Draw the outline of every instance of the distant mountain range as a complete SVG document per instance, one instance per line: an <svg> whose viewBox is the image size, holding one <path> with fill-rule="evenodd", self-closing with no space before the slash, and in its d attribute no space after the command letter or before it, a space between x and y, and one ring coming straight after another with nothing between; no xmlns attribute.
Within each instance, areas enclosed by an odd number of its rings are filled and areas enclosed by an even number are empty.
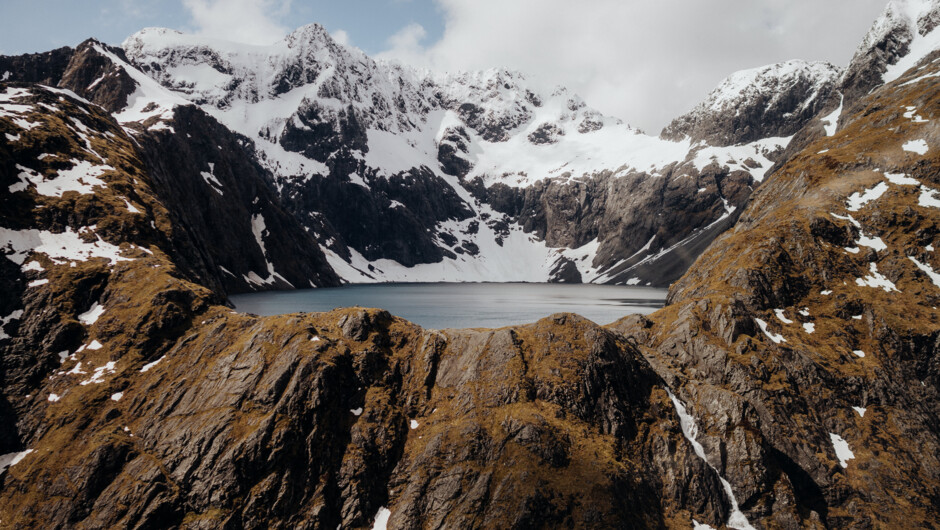
<svg viewBox="0 0 940 530"><path fill-rule="evenodd" d="M146 29L128 38L119 50L91 40L74 49L0 59L7 81L42 83L69 89L108 110L142 142L155 144L152 160L165 159L159 145L190 158L174 161L167 188L204 188L191 197L211 202L220 214L202 215L205 207L169 204L204 248L222 239L253 240L257 231L276 241L303 230L307 237L291 237L303 252L246 250L218 249L201 257L203 272L229 292L329 284L332 277L351 282L400 281L546 281L665 285L677 279L712 239L733 224L754 188L784 159L793 135L807 127L819 135L838 127L820 118L880 83L879 72L906 57L902 14L887 13L901 22L878 22L846 71L828 64L793 61L732 74L690 113L677 119L656 138L594 110L563 88L542 94L528 86L523 74L503 70L441 75L375 60L337 42L318 24L302 27L275 45L263 47L213 41L165 29ZM270 191L264 198L230 189L248 178L234 173L220 157L207 156L201 144L236 144L237 156ZM221 136L218 140L184 131L183 119L198 120ZM289 215L272 222L255 199L275 203ZM204 226L207 219L230 218L222 230ZM311 267L290 263L298 257L315 263Z"/></svg>

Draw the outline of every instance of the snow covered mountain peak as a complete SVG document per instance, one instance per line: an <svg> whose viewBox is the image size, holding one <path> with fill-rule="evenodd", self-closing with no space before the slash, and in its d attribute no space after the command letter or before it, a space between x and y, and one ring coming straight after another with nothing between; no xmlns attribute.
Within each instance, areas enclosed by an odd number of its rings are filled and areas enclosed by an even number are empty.
<svg viewBox="0 0 940 530"><path fill-rule="evenodd" d="M675 139L689 137L696 141L703 140L715 145L729 145L753 141L768 136L770 131L793 133L810 117L818 112L842 74L841 69L827 62L811 62L800 60L792 60L736 72L726 78L697 106L689 113L674 120L663 132L663 137Z"/></svg>
<svg viewBox="0 0 940 530"><path fill-rule="evenodd" d="M802 83L810 83L815 91L822 85L838 76L842 72L839 68L827 62L811 62L799 60L788 61L735 72L723 80L707 97L700 107L713 111L723 111L733 108L739 107L741 103L769 94L773 94L779 97L789 92L793 86ZM804 101L800 104L805 105L809 101Z"/></svg>
<svg viewBox="0 0 940 530"><path fill-rule="evenodd" d="M940 47L940 0L891 0L881 15L872 25L856 51L843 78L843 93L850 98L863 96L876 86L893 81Z"/></svg>
<svg viewBox="0 0 940 530"><path fill-rule="evenodd" d="M620 166L630 146L622 140L638 135L632 128L587 106L581 98L561 88L547 94L535 89L522 73L497 67L477 72L433 73L393 62L375 61L356 49L338 44L321 25L313 24L295 30L281 42L268 46L246 46L211 40L168 30L148 29L129 37L123 46L130 61L161 84L205 109L228 127L256 140L275 174L291 178L307 171L327 172L322 165L333 156L339 144L323 144L324 131L346 132L341 144L354 147L369 166L389 174L425 165L436 168L440 142L453 134L464 135L475 148L463 151L464 165L478 168L474 175L499 178L503 175L524 174L527 182L551 176L554 171L581 157L585 163L566 168L573 175ZM573 146L547 158L550 164L533 177L526 160L545 160L543 145ZM578 137L606 129L608 138L605 142L583 141ZM663 165L659 155L639 166ZM611 160L599 164L598 150L607 152L600 160ZM293 153L298 153L310 163L303 164Z"/></svg>

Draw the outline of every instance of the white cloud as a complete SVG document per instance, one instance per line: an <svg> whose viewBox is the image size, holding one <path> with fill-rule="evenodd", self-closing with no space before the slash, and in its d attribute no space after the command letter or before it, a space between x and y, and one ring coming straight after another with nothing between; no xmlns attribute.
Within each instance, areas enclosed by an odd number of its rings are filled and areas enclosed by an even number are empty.
<svg viewBox="0 0 940 530"><path fill-rule="evenodd" d="M411 23L392 35L387 41L388 49L377 55L376 58L381 59L395 59L410 65L422 67L427 66L429 61L427 50L423 47L422 42L426 37L427 33L423 26L417 23Z"/></svg>
<svg viewBox="0 0 940 530"><path fill-rule="evenodd" d="M352 46L351 38L346 30L339 29L331 33L331 37L338 43L345 46Z"/></svg>
<svg viewBox="0 0 940 530"><path fill-rule="evenodd" d="M397 32L381 56L440 70L471 70L502 66L522 71L550 86L562 84L581 94L590 105L656 134L671 119L689 110L726 76L734 71L795 58L829 61L844 67L868 28L886 4L886 0L684 0L582 0L436 0L445 18L445 31L440 41L423 46L424 29L414 23Z"/></svg>
<svg viewBox="0 0 940 530"><path fill-rule="evenodd" d="M251 44L270 44L280 39L290 31L280 21L290 12L291 0L183 0L183 5L189 12L198 34L220 39Z"/></svg>

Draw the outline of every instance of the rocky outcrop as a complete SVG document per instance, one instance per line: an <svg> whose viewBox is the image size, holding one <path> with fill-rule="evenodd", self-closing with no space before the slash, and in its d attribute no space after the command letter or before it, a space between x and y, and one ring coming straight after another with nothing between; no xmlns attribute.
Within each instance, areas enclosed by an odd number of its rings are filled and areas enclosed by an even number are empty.
<svg viewBox="0 0 940 530"><path fill-rule="evenodd" d="M633 279L644 284L667 285L679 278L710 242L733 224L751 194L754 181L751 173L743 169L733 170L716 163L700 166L693 161L667 167L660 176L634 172L606 172L578 180L546 180L525 188L515 188L499 184L487 188L478 181L471 189L476 197L512 219L553 247L579 248L596 241L598 245L595 260L597 271L590 275L579 274L583 282L623 284ZM569 275L564 281L573 281Z"/></svg>
<svg viewBox="0 0 940 530"><path fill-rule="evenodd" d="M0 72L9 72L3 79L8 82L34 83L71 90L75 93L111 112L116 112L125 108L128 97L136 90L136 84L126 71L118 67L107 57L98 52L95 47L105 49L112 53L122 57L125 53L119 48L110 47L93 39L88 39L74 49L65 47L50 52L17 56L0 56Z"/></svg>
<svg viewBox="0 0 940 530"><path fill-rule="evenodd" d="M99 384L80 386L69 375L57 376L41 395L57 390L60 400L41 406L47 421L26 443L35 450L4 475L2 520L28 525L235 527L369 527L383 507L391 511L391 527L431 525L523 527L550 525L661 526L672 520L720 521L726 512L719 484L685 442L668 398L645 362L622 338L574 315L558 315L530 326L496 331L427 332L378 310L345 310L313 316L257 319L210 308L197 317L203 321L154 363L140 357L111 355L117 369ZM104 296L114 310L126 295L119 271ZM102 409L88 418L71 404L79 400ZM53 452L42 449L65 437L79 442ZM60 495L64 470L78 494ZM28 500L35 496L58 499L39 508Z"/></svg>

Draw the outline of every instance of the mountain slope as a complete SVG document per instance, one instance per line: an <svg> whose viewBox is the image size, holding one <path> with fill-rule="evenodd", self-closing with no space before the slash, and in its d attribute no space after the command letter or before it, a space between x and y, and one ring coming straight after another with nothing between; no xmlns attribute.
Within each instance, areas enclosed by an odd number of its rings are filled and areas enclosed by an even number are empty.
<svg viewBox="0 0 940 530"><path fill-rule="evenodd" d="M841 128L783 165L759 190L733 231L721 236L671 291L672 304L649 318L630 317L606 329L563 313L524 327L428 332L376 309L263 318L234 314L211 291L181 278L166 241L146 230L173 224L154 194L132 143L104 113L67 95L34 88L6 88L2 134L18 133L17 150L33 152L41 138L68 140L73 156L83 156L82 142L66 124L89 111L90 143L113 166L95 184L88 173L75 181L5 174L3 184L19 190L2 195L22 212L6 211L3 280L22 295L6 299L3 340L6 460L16 462L0 475L0 520L23 526L368 527L383 516L393 528L430 525L530 528L532 526L845 526L865 518L886 526L936 521L937 484L940 484L936 426L940 322L933 308L940 297L935 256L940 139L931 123L940 114L936 77L901 86L924 72L913 72L874 92ZM60 248L24 233L86 234L86 242ZM94 223L95 229L46 224L76 211L78 223ZM78 186L60 197L39 194L40 186ZM64 114L49 116L38 103L56 104ZM44 207L10 199L25 193ZM23 131L16 119L40 124Z"/></svg>
<svg viewBox="0 0 940 530"><path fill-rule="evenodd" d="M692 519L721 520L728 511L718 478L684 441L681 424L662 385L640 354L619 335L574 315L560 315L511 330L427 331L377 310L344 310L316 315L260 318L232 313L219 295L195 283L175 265L189 252L176 241L183 232L164 205L137 142L102 109L60 89L4 85L0 98L2 144L0 234L0 281L5 287L0 343L3 403L0 437L0 520L15 526L70 527L367 527L384 506L395 510L391 523L405 526L435 520L447 525L528 526L535 524L659 526ZM179 109L167 126L187 131L186 112ZM463 494L452 493L458 481L473 485ZM586 486L595 493L590 506L581 501ZM55 145L54 156L36 156ZM33 170L22 164L43 162Z"/></svg>
<svg viewBox="0 0 940 530"><path fill-rule="evenodd" d="M123 52L90 40L71 51L69 61L60 60L61 51L18 58L0 58L0 70L8 66L18 68L16 74L8 76L11 81L34 83L49 82L80 95L109 112L123 125L121 134L129 135L152 181L153 190L168 210L179 232L172 238L178 265L207 286L233 293L257 289L337 285L338 280L319 249L293 217L282 208L269 176L245 150L250 141L237 136L201 111L168 93L128 65L122 58ZM164 105L153 104L146 112L140 111L156 99Z"/></svg>
<svg viewBox="0 0 940 530"><path fill-rule="evenodd" d="M761 186L734 228L717 240L670 290L669 306L648 320L634 316L614 327L643 344L643 352L664 381L685 381L676 393L705 427L703 443L733 486L749 517L769 517L783 527L816 522L835 527L858 525L863 518L876 526L929 527L936 523L940 480L938 416L940 317L936 309L940 296L940 262L936 255L940 190L937 121L940 109L937 51L903 75L858 101L855 112L843 114L839 133L813 141ZM779 490L791 486L800 509L795 513L781 510Z"/></svg>

